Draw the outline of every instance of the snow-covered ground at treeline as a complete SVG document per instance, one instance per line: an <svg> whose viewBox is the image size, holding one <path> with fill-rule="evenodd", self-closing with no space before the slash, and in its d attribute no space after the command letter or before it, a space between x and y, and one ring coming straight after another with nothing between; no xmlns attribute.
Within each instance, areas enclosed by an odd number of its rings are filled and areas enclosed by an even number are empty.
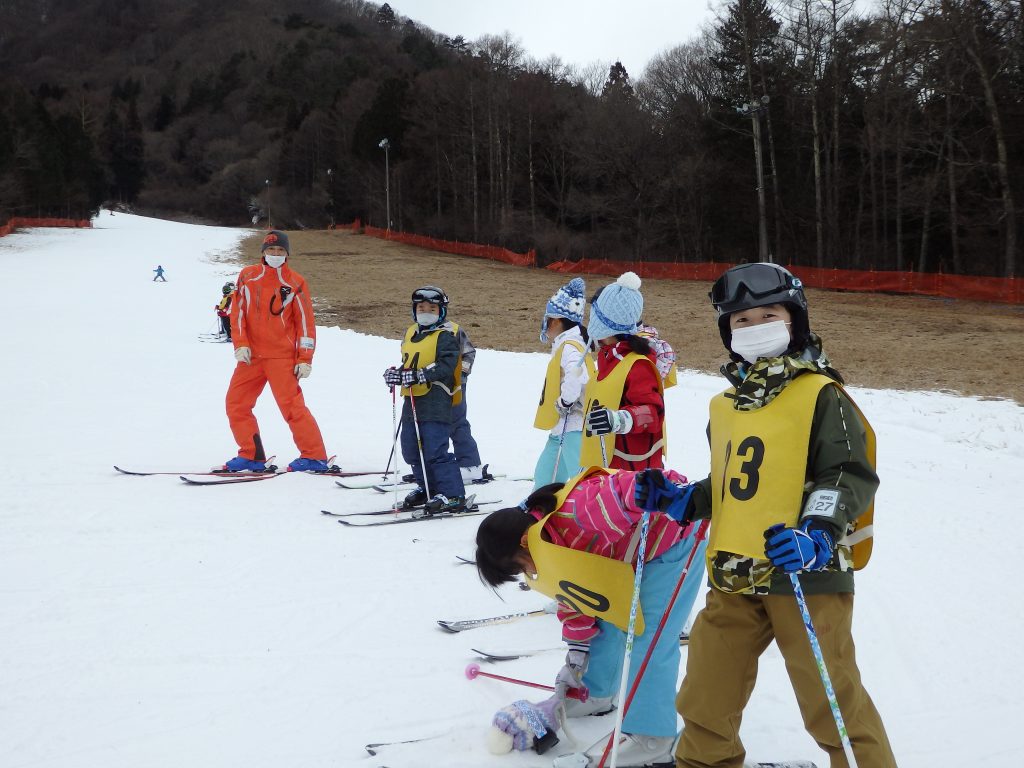
<svg viewBox="0 0 1024 768"><path fill-rule="evenodd" d="M92 230L35 229L0 238L0 264L7 286L0 304L4 451L0 469L0 760L2 768L301 768L336 766L548 766L552 755L572 750L567 739L548 755L490 756L483 741L493 712L519 698L542 699L543 693L463 674L476 649L542 651L534 656L483 668L548 684L562 663L557 622L551 615L453 635L440 632L435 620L491 616L543 607L547 599L511 587L496 597L456 555L471 556L477 517L362 530L347 529L319 512L381 509L391 500L372 490L341 490L330 478L290 475L247 485L189 488L174 476L128 477L111 467L203 471L235 454L222 403L234 361L230 344L200 343L196 335L214 329L213 304L239 267L229 259L244 232L102 213ZM1024 602L1017 584L1024 470L1024 410L1012 403L929 393L853 389L853 394L878 431L880 472L874 559L857 577L856 641L863 677L884 719L902 768L1023 765ZM346 469L382 470L390 449L392 404L380 372L399 358L399 341L321 327L312 376L303 387L331 452ZM510 477L530 475L544 436L530 426L547 355L480 351L473 376L469 413L486 462ZM804 731L780 656L773 645L765 654L741 730L751 759L811 758L824 767L826 759ZM708 471L706 404L723 383L714 376L685 372L667 396L672 466L695 478ZM283 464L297 453L268 392L257 407L265 443ZM530 484L505 480L479 488L479 498L519 502ZM611 717L574 722L573 732L584 747L611 728ZM364 744L432 738L367 754ZM157 263L166 268L168 283L151 282ZM442 275L424 273L423 282L444 282Z"/></svg>

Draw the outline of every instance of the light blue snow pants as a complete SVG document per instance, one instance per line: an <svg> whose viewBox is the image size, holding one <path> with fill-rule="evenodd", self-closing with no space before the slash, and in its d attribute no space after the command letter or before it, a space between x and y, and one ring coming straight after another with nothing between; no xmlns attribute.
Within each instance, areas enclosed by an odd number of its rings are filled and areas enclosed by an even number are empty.
<svg viewBox="0 0 1024 768"><path fill-rule="evenodd" d="M559 437L549 433L543 450L536 464L534 472L534 489L556 482L565 482L579 472L579 460L582 437L582 431L566 431L562 443L561 455L559 457ZM556 457L558 457L557 474L555 466Z"/></svg>
<svg viewBox="0 0 1024 768"><path fill-rule="evenodd" d="M658 737L674 737L678 731L675 698L681 658L679 637L698 594L704 586L706 539L699 544L688 573L623 722L623 732ZM645 622L645 632L635 637L630 662L630 672L626 690L622 691L618 705L624 706L626 697L696 540L692 533L663 554L645 564L641 583L640 600ZM600 633L591 641L589 665L583 679L592 697L611 697L617 692L622 672L626 634L610 623L598 619Z"/></svg>

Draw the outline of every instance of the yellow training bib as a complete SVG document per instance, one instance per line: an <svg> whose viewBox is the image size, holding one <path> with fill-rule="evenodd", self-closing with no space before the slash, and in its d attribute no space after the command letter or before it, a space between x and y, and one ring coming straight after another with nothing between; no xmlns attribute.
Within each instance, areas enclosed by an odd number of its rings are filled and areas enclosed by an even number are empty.
<svg viewBox="0 0 1024 768"><path fill-rule="evenodd" d="M569 481L556 495L558 506L556 510L528 529L527 545L537 571L537 577L527 580L532 589L556 600L561 604L582 614L607 621L623 631L627 631L634 584L635 573L631 563L565 547L546 540L543 536L543 530L549 518L557 515L566 498L579 482L596 474L612 474L616 471L594 466L585 470ZM641 635L645 627L641 608L638 604L635 627L636 634Z"/></svg>
<svg viewBox="0 0 1024 768"><path fill-rule="evenodd" d="M535 428L546 430L550 430L557 424L559 417L555 404L560 395L561 383L561 363L562 353L565 345L571 345L582 353L586 352L582 343L572 339L566 339L552 355L547 368L540 401L536 413L534 424ZM587 353L583 359L591 378L595 376L593 358Z"/></svg>
<svg viewBox="0 0 1024 768"><path fill-rule="evenodd" d="M617 410L621 404L626 379L632 367L642 361L652 366L660 390L663 394L663 386L660 374L651 360L645 356L630 351L607 376L599 382L596 375L589 380L584 393L585 414L589 413L593 407L600 405ZM602 436L590 435L584 430L581 444L580 463L581 467L594 466L604 466L611 462L614 454L615 433ZM663 418L660 440L663 457L667 455L667 441L665 437L665 427ZM604 456L602 456L602 442L604 446Z"/></svg>
<svg viewBox="0 0 1024 768"><path fill-rule="evenodd" d="M425 334L419 341L413 341L413 336L419 331L419 326L415 324L411 325L406 333L401 347L403 368L411 369L424 368L435 362L439 335L443 331L450 331L458 338L459 328L457 324L449 322ZM422 397L436 384L447 391L446 387L438 381L425 384L415 384L410 387L401 387L400 392L403 397L408 397L410 393L416 397ZM452 396L452 406L458 405L462 400L461 381L462 380L461 352L454 371L454 390L448 393Z"/></svg>
<svg viewBox="0 0 1024 768"><path fill-rule="evenodd" d="M723 393L712 399L710 407L711 441L712 521L707 552L710 560L720 551L748 557L764 559L764 531L773 524L796 525L801 513L807 462L807 449L818 391L834 382L821 374L804 374L796 378L766 406L750 411L738 411L733 408L733 401Z"/></svg>

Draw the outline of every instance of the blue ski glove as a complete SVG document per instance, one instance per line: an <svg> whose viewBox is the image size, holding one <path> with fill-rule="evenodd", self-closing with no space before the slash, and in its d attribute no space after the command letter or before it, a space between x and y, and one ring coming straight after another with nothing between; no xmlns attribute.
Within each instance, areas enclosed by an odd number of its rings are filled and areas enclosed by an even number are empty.
<svg viewBox="0 0 1024 768"><path fill-rule="evenodd" d="M773 565L787 573L794 573L800 571L816 571L824 569L831 559L835 548L835 539L830 529L820 523L816 525L814 519L807 519L797 528L786 527L783 523L772 526L764 532L766 557Z"/></svg>
<svg viewBox="0 0 1024 768"><path fill-rule="evenodd" d="M693 511L691 500L695 485L691 484L680 486L668 480L659 469L647 469L636 474L634 496L637 505L647 511L664 513L683 526L692 520Z"/></svg>
<svg viewBox="0 0 1024 768"><path fill-rule="evenodd" d="M399 386L402 382L401 370L394 367L390 367L384 372L383 377L386 384L390 387Z"/></svg>

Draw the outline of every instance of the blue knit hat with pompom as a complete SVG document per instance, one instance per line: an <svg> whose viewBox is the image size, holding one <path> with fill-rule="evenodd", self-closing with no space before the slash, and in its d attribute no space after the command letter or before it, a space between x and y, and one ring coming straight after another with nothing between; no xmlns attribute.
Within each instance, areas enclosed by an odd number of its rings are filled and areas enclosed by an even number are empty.
<svg viewBox="0 0 1024 768"><path fill-rule="evenodd" d="M545 317L563 318L575 323L582 324L585 307L585 283L582 278L576 277L559 289L546 304Z"/></svg>
<svg viewBox="0 0 1024 768"><path fill-rule="evenodd" d="M616 282L603 288L596 299L592 301L588 329L590 338L596 341L620 334L635 335L636 327L642 315L644 302L640 292L641 280L634 272L626 272L618 278Z"/></svg>

